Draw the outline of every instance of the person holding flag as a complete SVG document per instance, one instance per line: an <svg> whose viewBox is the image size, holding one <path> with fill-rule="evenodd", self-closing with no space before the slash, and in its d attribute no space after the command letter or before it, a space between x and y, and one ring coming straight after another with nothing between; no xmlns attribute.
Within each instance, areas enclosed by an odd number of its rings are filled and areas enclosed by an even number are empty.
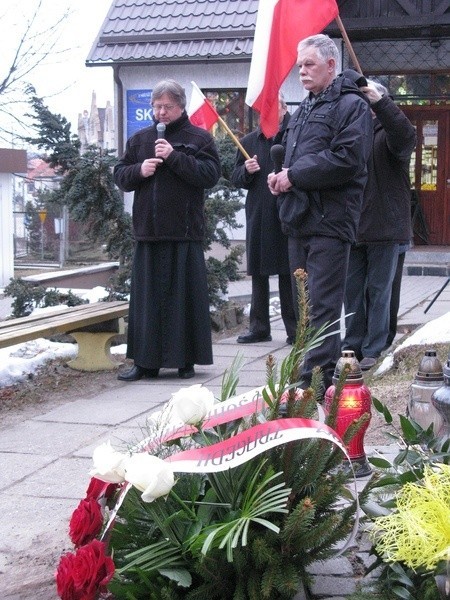
<svg viewBox="0 0 450 600"><path fill-rule="evenodd" d="M114 179L119 188L127 192L134 192L132 215L135 244L131 284L127 347L127 357L134 360L134 367L118 376L118 380L129 381L158 377L160 368L176 368L180 378L186 379L195 376L194 364L212 364L212 345L206 268L202 244L205 233L204 190L213 187L219 179L221 170L219 155L211 133L190 123L186 110L186 96L183 87L175 81L168 79L155 84L152 94L152 101L154 124L135 133L127 142L125 153L114 168Z"/></svg>
<svg viewBox="0 0 450 600"><path fill-rule="evenodd" d="M330 323L335 334L328 336L320 346L313 349L306 355L301 374L301 387L305 388L310 386L313 366L322 367L325 389L331 384L336 362L340 355L340 317L343 303L350 247L355 240L367 175L367 163L372 148L373 128L369 103L355 82L362 75L350 70L338 76L339 52L335 43L327 35L319 34L308 37L299 43L297 61L301 83L308 94L290 120L283 143L287 152L281 172L269 174L268 185L272 193L280 196L278 203L295 204L302 195L309 201L309 207L298 223L283 223L283 229L288 235L289 260L291 273L300 267L307 272L310 303L310 326L316 329Z"/></svg>
<svg viewBox="0 0 450 600"><path fill-rule="evenodd" d="M267 186L267 177L274 167L270 152L274 144L279 144L285 131L290 115L287 111L287 105L281 93L279 97L278 114L279 130L275 137L267 138L259 128L243 137L241 141L249 156L248 160L238 149L231 181L236 187L248 190L245 203L246 225L246 244L247 274L252 277L252 291L248 332L240 335L237 339L237 343L257 343L271 340L271 333L269 306L270 298L269 275L278 275L281 315L286 329L288 345L294 343L296 332L296 319L290 277L288 255L287 236L282 232L275 199L271 194Z"/></svg>

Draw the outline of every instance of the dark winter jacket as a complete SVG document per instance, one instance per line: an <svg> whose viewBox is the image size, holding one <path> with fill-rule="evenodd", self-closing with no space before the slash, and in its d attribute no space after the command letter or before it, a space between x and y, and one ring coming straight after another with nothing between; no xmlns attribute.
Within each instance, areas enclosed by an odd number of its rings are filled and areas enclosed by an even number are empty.
<svg viewBox="0 0 450 600"><path fill-rule="evenodd" d="M367 180L367 163L372 147L373 127L369 104L356 85L348 78L340 75L326 95L315 103L302 129L301 126L302 106L296 111L289 122L283 143L286 148L286 156L284 166L288 166L288 178L297 190L307 192L310 199L310 207L300 226L287 232L291 235L303 237L313 235L333 237L351 242L355 240L357 227L362 206L363 191Z"/></svg>
<svg viewBox="0 0 450 600"><path fill-rule="evenodd" d="M363 207L357 235L357 243L384 243L389 242L408 243L411 237L411 190L409 174L410 159L416 143L416 135L414 127L404 114L389 97L384 96L370 108L375 112L373 149L368 165L368 180L364 194Z"/></svg>
<svg viewBox="0 0 450 600"><path fill-rule="evenodd" d="M165 137L173 147L171 154L156 170L155 175L145 178L140 172L142 162L146 159L155 157L155 141L157 137L156 125L145 128L137 132L128 140L124 154L114 169L114 179L119 188L127 192L134 191L133 214L133 226L136 241L159 241L163 240L184 241L201 241L205 234L204 209L204 189L215 185L220 175L220 159L212 136L206 131L191 124L185 111L180 118L166 126Z"/></svg>
<svg viewBox="0 0 450 600"><path fill-rule="evenodd" d="M237 154L235 167L232 174L231 181L237 187L248 190L245 204L246 222L246 244L247 274L252 275L265 275L286 274L290 273L288 261L287 238L282 232L276 202L276 197L270 193L267 183L267 176L274 168L273 162L270 156L270 149L273 144L280 142L291 115L286 114L281 127L275 138L266 138L259 128L242 138L241 143L252 158L256 154L261 170L252 174L248 173L245 167L245 158L239 150Z"/></svg>

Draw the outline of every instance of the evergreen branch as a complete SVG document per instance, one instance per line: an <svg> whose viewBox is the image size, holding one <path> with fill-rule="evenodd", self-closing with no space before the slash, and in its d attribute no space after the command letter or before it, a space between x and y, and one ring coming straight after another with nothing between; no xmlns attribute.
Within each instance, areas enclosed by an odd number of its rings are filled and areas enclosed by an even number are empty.
<svg viewBox="0 0 450 600"><path fill-rule="evenodd" d="M236 392L237 387L239 380L239 372L242 367L244 363L245 358L242 353L238 353L234 358L231 364L230 368L225 370L222 377L221 394L220 399L222 402L233 396Z"/></svg>

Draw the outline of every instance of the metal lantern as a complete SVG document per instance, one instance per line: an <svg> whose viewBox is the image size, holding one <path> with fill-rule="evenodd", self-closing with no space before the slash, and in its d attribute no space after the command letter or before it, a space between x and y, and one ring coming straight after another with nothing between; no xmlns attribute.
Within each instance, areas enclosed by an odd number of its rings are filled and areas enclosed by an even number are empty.
<svg viewBox="0 0 450 600"><path fill-rule="evenodd" d="M444 384L443 368L435 350L430 349L426 351L419 365L417 373L410 389L410 393L407 408L407 414L425 430L432 424L435 435L440 429L444 420L431 402L431 398L434 392Z"/></svg>
<svg viewBox="0 0 450 600"><path fill-rule="evenodd" d="M431 398L431 402L442 418L442 424L440 428L436 433L442 443L450 439L450 352L449 352L447 361L443 369L443 386L442 386L434 392Z"/></svg>
<svg viewBox="0 0 450 600"><path fill-rule="evenodd" d="M335 388L341 372L346 364L350 365L339 401L336 422L336 431L341 437L352 423L366 413L371 414L371 396L369 388L365 385L362 375L362 371L353 351L345 350L337 363L333 377L333 384L327 390L325 396L325 410L329 411L334 398ZM371 469L364 451L364 436L370 423L370 418L359 430L347 445L347 450L354 469L356 477L363 477L371 473Z"/></svg>

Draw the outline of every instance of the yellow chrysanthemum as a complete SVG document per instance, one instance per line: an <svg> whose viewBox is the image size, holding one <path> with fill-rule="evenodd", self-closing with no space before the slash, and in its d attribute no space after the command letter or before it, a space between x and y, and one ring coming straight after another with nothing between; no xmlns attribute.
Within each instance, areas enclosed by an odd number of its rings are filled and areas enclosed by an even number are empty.
<svg viewBox="0 0 450 600"><path fill-rule="evenodd" d="M402 562L413 569L421 566L431 570L442 560L450 561L450 465L440 465L439 470L433 471L429 466L425 470L423 482L405 484L397 496L397 510L390 515L376 519L370 534L378 552L389 562Z"/></svg>

